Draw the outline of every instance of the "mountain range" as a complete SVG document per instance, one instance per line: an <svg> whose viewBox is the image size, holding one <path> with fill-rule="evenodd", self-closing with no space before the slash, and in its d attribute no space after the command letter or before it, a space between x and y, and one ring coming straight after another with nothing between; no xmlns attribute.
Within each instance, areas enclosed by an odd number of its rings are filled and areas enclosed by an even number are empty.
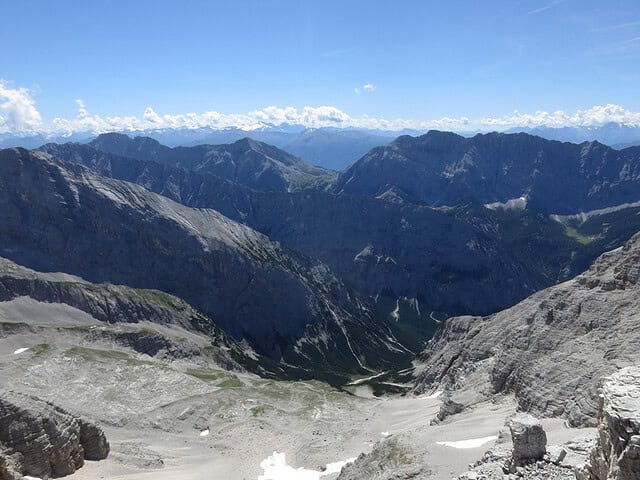
<svg viewBox="0 0 640 480"><path fill-rule="evenodd" d="M640 147L615 150L598 142L564 143L526 134L480 134L467 138L452 133L433 131L418 137L402 136L385 146L377 146L339 173L315 167L277 147L244 137L229 144L168 147L151 138L108 133L84 143L48 143L35 150L12 148L0 151L0 353L2 381L15 391L61 402L61 406L90 414L118 434L114 449L124 463L162 468L155 455L128 443L132 428L144 435L160 429L168 437L183 429L178 444L184 445L194 429L200 441L216 428L216 441L265 439L286 415L288 428L313 428L307 449L329 428L332 436L350 435L378 414L361 392L427 394L419 399L399 399L408 423L417 421L409 470L426 475L424 455L415 449L430 433L412 402L441 402L435 421L446 434L451 416L485 405L513 397L519 409L545 416L562 416L573 426L593 426L597 420L597 389L601 378L635 362L640 211ZM0 467L30 473L13 452L23 444L17 439L0 446ZM354 463L355 474L380 455L404 455L403 441L374 447L377 454ZM324 419L347 415L357 419L346 433ZM385 431L372 420L375 435ZM335 386L329 391L317 379ZM96 404L84 390L95 392Z"/></svg>
<svg viewBox="0 0 640 480"><path fill-rule="evenodd" d="M423 203L433 206L454 206L466 201L482 204L506 204L521 199L533 210L549 214L572 214L637 201L640 184L640 147L632 147L619 151L596 142L579 144L562 143L524 134L480 134L468 139L451 133L432 131L417 138L406 136L400 137L387 146L374 149L342 172L331 188L332 192L377 197L392 195L416 203Z"/></svg>
<svg viewBox="0 0 640 480"><path fill-rule="evenodd" d="M375 320L365 301L344 284L322 263L286 249L250 228L239 224L211 209L191 209L133 184L103 177L84 167L59 161L49 155L17 149L0 151L0 196L5 207L0 215L2 255L22 265L42 271L60 271L77 275L92 282L125 284L137 288L156 289L178 296L214 319L226 332L246 341L260 353L303 369L334 371L367 371L366 366L381 365L408 353L391 344L387 356L382 345L394 341L388 322Z"/></svg>

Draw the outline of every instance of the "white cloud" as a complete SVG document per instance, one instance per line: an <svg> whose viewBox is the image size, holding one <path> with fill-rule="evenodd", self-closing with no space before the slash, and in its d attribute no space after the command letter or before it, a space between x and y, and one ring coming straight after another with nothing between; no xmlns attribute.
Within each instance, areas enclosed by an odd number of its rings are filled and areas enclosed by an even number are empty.
<svg viewBox="0 0 640 480"><path fill-rule="evenodd" d="M367 93L371 93L375 91L377 87L373 84L368 82L359 87L355 87L353 92L357 95L362 95L360 94L364 92Z"/></svg>
<svg viewBox="0 0 640 480"><path fill-rule="evenodd" d="M69 134L77 132L102 133L112 131L129 131L133 132L154 129L238 128L250 130L272 125L295 124L310 128L331 127L348 127L398 131L404 129L426 130L433 129L460 131L487 130L504 130L514 127L535 127L539 126L558 127L576 126L591 127L613 122L640 127L640 113L631 111L615 104L600 105L570 113L559 110L553 112L539 111L532 113L522 113L515 111L509 115L471 119L467 117L444 117L432 120L388 119L365 115L354 117L333 106L307 106L302 108L271 106L245 113L222 113L215 111L207 111L200 113L159 113L149 105L140 116L104 116L91 113L82 99L76 99L78 110L75 118L55 118L50 122L43 122L29 91L23 88L12 89L0 80L0 132L37 132L51 134ZM375 90L375 86L368 83L356 89L360 94Z"/></svg>
<svg viewBox="0 0 640 480"><path fill-rule="evenodd" d="M79 106L78 116L74 119L56 118L44 131L69 134L74 132L87 131L98 133L113 131L140 131L152 129L190 129L203 128L220 129L236 127L246 130L251 130L272 125L293 124L302 125L309 128L332 127L347 127L392 130L412 129L421 130L435 129L459 131L482 130L504 130L514 127L532 127L598 126L610 122L615 122L628 125L640 126L640 114L613 104L597 106L570 114L560 110L553 112L539 111L532 113L521 113L517 111L503 117L485 117L477 119L471 119L467 117L444 117L432 120L388 119L368 116L354 117L334 106L302 107L304 108L270 106L242 114L227 114L214 111L199 113L167 114L159 114L151 107L147 107L141 116L104 116L90 114L83 103L78 102Z"/></svg>
<svg viewBox="0 0 640 480"><path fill-rule="evenodd" d="M13 132L34 131L42 126L42 119L40 114L36 108L34 99L33 99L29 90L25 88L12 89L4 82L0 79L0 132L6 131Z"/></svg>
<svg viewBox="0 0 640 480"><path fill-rule="evenodd" d="M75 101L78 106L78 117L81 118L86 118L87 116L87 112L85 104L83 100L81 99L76 99Z"/></svg>

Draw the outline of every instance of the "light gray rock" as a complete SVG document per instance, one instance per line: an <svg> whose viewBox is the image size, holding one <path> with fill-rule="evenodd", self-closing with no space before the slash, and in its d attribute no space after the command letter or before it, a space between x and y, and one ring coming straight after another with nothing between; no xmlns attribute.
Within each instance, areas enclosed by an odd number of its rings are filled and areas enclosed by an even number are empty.
<svg viewBox="0 0 640 480"><path fill-rule="evenodd" d="M422 363L416 385L417 392L443 387L453 390L479 392L488 397L500 392L514 392L520 410L540 416L564 416L571 425L593 426L597 425L598 389L601 379L623 367L637 363L637 353L640 349L640 286L637 273L640 262L640 235L636 235L622 247L602 255L588 271L572 280L537 293L511 308L488 317L458 317L447 320L443 328L430 342L421 357Z"/></svg>
<svg viewBox="0 0 640 480"><path fill-rule="evenodd" d="M542 459L546 452L547 437L540 420L528 414L517 414L508 420L508 426L510 431L513 444L512 459L511 465L513 469Z"/></svg>
<svg viewBox="0 0 640 480"><path fill-rule="evenodd" d="M415 448L398 438L392 437L376 444L371 452L367 454L362 454L352 463L344 466L337 480L425 480L433 477L425 461L421 459L421 455Z"/></svg>
<svg viewBox="0 0 640 480"><path fill-rule="evenodd" d="M0 441L4 446L3 463L0 463L0 472L5 469L4 478L11 478L11 474L19 479L21 475L28 475L46 479L52 476L63 476L73 473L84 464L84 459L99 460L106 458L109 453L109 444L103 432L98 426L79 418L52 404L33 397L13 392L0 392Z"/></svg>
<svg viewBox="0 0 640 480"><path fill-rule="evenodd" d="M631 366L623 369L607 378L603 385L600 400L600 422L598 426L598 438L587 463L576 468L576 477L580 480L637 480L640 476L640 366Z"/></svg>

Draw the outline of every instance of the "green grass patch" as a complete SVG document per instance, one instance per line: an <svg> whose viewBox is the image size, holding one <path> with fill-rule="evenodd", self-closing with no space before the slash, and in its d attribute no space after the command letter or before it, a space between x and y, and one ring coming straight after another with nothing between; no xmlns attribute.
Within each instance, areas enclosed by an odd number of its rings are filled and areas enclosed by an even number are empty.
<svg viewBox="0 0 640 480"><path fill-rule="evenodd" d="M49 351L50 347L49 344L45 343L35 345L32 349L31 348L33 356L40 356L45 354Z"/></svg>
<svg viewBox="0 0 640 480"><path fill-rule="evenodd" d="M187 369L186 372L187 374L206 382L217 381L229 376L226 372L217 370L205 368L193 368L191 369Z"/></svg>
<svg viewBox="0 0 640 480"><path fill-rule="evenodd" d="M250 409L250 412L253 417L261 417L265 415L270 409L270 407L266 405L260 405L254 407Z"/></svg>
<svg viewBox="0 0 640 480"><path fill-rule="evenodd" d="M158 290L150 289L133 289L136 294L148 302L173 307L178 307L184 304L177 298L164 292Z"/></svg>
<svg viewBox="0 0 640 480"><path fill-rule="evenodd" d="M581 233L576 229L572 227L565 225L565 234L569 237L575 240L582 245L588 245L595 241L599 237L595 236L591 236L585 235Z"/></svg>
<svg viewBox="0 0 640 480"><path fill-rule="evenodd" d="M221 388L240 388L244 386L244 384L237 377L233 376L216 384L216 386L217 386Z"/></svg>

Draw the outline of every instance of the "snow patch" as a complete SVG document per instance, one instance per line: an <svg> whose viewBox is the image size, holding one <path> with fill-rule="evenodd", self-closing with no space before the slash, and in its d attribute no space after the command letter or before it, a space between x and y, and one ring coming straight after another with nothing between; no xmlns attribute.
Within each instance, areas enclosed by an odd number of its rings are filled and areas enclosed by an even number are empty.
<svg viewBox="0 0 640 480"><path fill-rule="evenodd" d="M399 299L397 299L395 308L392 312L391 315L395 322L398 322L400 318L400 314L399 309L400 311L399 304Z"/></svg>
<svg viewBox="0 0 640 480"><path fill-rule="evenodd" d="M498 438L496 434L492 436L458 441L451 441L435 442L439 445L460 449L467 449L476 448L495 440Z"/></svg>
<svg viewBox="0 0 640 480"><path fill-rule="evenodd" d="M319 471L302 468L294 468L286 464L285 453L281 453L274 451L272 455L268 457L259 464L264 473L258 476L258 480L316 480L328 475L339 473L346 464L354 462L356 457L341 461L326 464L325 471Z"/></svg>
<svg viewBox="0 0 640 480"><path fill-rule="evenodd" d="M30 349L27 347L23 347L18 349L13 352L15 354L19 354L24 352Z"/></svg>
<svg viewBox="0 0 640 480"><path fill-rule="evenodd" d="M381 436L386 437L390 436L391 435L390 432L386 431L382 432L381 431Z"/></svg>
<svg viewBox="0 0 640 480"><path fill-rule="evenodd" d="M498 209L509 210L524 210L527 205L527 198L524 196L517 198L508 200L505 202L496 202L483 205L489 209L494 210Z"/></svg>
<svg viewBox="0 0 640 480"><path fill-rule="evenodd" d="M437 398L442 395L443 391L435 391L435 392L429 395L418 397L420 399L433 399Z"/></svg>
<svg viewBox="0 0 640 480"><path fill-rule="evenodd" d="M208 428L206 429L201 431L200 433L200 437L204 437L209 435L210 434L210 430Z"/></svg>

